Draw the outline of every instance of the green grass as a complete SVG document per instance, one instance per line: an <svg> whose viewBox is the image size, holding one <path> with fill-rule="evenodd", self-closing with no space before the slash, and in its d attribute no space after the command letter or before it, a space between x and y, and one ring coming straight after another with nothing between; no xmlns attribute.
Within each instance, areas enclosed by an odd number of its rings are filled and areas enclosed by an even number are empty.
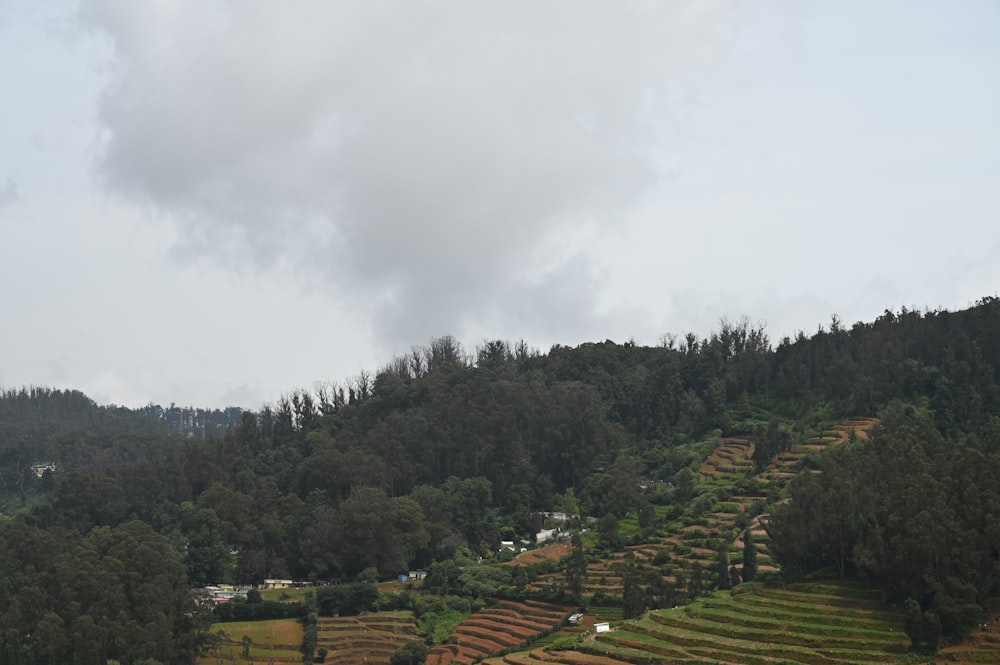
<svg viewBox="0 0 1000 665"><path fill-rule="evenodd" d="M221 622L213 625L211 632L216 633L222 631L233 641L240 642L243 636L249 636L254 644L284 644L298 647L301 643L303 635L302 623L295 619L234 622Z"/></svg>
<svg viewBox="0 0 1000 665"><path fill-rule="evenodd" d="M302 656L300 649L303 636L303 626L297 619L284 619L282 620L235 622L225 622L214 624L211 630L213 634L223 633L223 640L207 654L198 659L199 665L208 665L220 662L267 663L272 657L278 662L291 662L300 661ZM249 654L249 661L243 659L243 649L242 640L245 635L251 639Z"/></svg>

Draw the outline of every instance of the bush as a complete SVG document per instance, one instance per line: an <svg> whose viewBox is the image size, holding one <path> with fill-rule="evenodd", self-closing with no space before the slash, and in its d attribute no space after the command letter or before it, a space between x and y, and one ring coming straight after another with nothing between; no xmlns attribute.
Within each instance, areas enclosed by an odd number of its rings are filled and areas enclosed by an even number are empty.
<svg viewBox="0 0 1000 665"><path fill-rule="evenodd" d="M337 615L350 616L375 609L379 600L379 594L377 588L371 584L359 582L319 588L316 592L316 600L319 614L323 616L332 616Z"/></svg>
<svg viewBox="0 0 1000 665"><path fill-rule="evenodd" d="M284 603L276 601L264 601L255 603L240 599L235 599L228 603L216 606L213 610L216 620L225 622L234 621L248 621L291 618L299 618L304 616L304 607L299 603Z"/></svg>
<svg viewBox="0 0 1000 665"><path fill-rule="evenodd" d="M571 637L563 637L555 640L549 645L548 650L555 651L565 651L574 649L576 644L576 639Z"/></svg>
<svg viewBox="0 0 1000 665"><path fill-rule="evenodd" d="M421 665L426 661L428 650L426 644L420 641L409 641L390 656L390 665Z"/></svg>

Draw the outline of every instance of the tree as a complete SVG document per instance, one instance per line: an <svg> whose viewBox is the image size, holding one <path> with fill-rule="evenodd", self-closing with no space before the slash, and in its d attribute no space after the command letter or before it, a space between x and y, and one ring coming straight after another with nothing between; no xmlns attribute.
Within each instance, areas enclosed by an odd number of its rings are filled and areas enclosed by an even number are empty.
<svg viewBox="0 0 1000 665"><path fill-rule="evenodd" d="M640 583L640 577L633 556L630 552L622 570L623 590L622 602L623 612L623 618L628 619L639 617L646 608L646 593Z"/></svg>
<svg viewBox="0 0 1000 665"><path fill-rule="evenodd" d="M374 608L378 600L378 591L375 585L361 582L322 587L317 589L315 595L318 614L324 616L354 616Z"/></svg>
<svg viewBox="0 0 1000 665"><path fill-rule="evenodd" d="M565 568L568 589L573 596L578 600L584 589L584 585L586 577L587 563L584 553L582 538L578 533L572 536L571 545L571 552Z"/></svg>
<svg viewBox="0 0 1000 665"><path fill-rule="evenodd" d="M691 574L688 589L688 593L689 597L692 601L701 596L704 591L704 570L700 564L692 562L691 567Z"/></svg>
<svg viewBox="0 0 1000 665"><path fill-rule="evenodd" d="M606 549L618 549L621 544L619 532L619 524L617 518L612 513L608 513L598 521L597 529L599 537L599 546Z"/></svg>
<svg viewBox="0 0 1000 665"><path fill-rule="evenodd" d="M428 652L427 645L421 641L414 640L408 642L394 652L390 657L390 665L422 665L426 660Z"/></svg>
<svg viewBox="0 0 1000 665"><path fill-rule="evenodd" d="M729 570L728 547L724 540L717 549L716 574L716 584L719 589L729 589L732 585Z"/></svg>
<svg viewBox="0 0 1000 665"><path fill-rule="evenodd" d="M916 650L923 641L923 629L922 614L920 604L911 597L906 599L903 606L904 616L904 630L911 641L911 650Z"/></svg>
<svg viewBox="0 0 1000 665"><path fill-rule="evenodd" d="M756 578L757 570L757 558L756 547L753 541L751 529L748 527L744 532L743 566L741 575L744 582L748 582L752 581Z"/></svg>
<svg viewBox="0 0 1000 665"><path fill-rule="evenodd" d="M643 467L641 460L635 457L622 455L618 457L601 479L600 485L601 489L600 500L604 512L613 514L619 519L623 518L630 512L640 508L644 500L640 486L640 479Z"/></svg>
<svg viewBox="0 0 1000 665"><path fill-rule="evenodd" d="M190 503L182 504L182 526L187 537L186 554L186 563L189 579L194 586L230 581L230 549L222 539L221 532L221 523L213 509L197 508Z"/></svg>
<svg viewBox="0 0 1000 665"><path fill-rule="evenodd" d="M735 565L731 565L729 569L729 574L730 584L729 588L735 587L742 583L742 578L738 569Z"/></svg>

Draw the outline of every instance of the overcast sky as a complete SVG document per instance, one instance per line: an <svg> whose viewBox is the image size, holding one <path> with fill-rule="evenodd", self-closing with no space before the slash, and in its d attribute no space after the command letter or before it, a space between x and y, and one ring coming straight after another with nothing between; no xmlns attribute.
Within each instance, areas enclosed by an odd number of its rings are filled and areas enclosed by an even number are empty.
<svg viewBox="0 0 1000 665"><path fill-rule="evenodd" d="M664 333L708 335L724 317L765 322L773 340L827 323L833 313L849 324L899 307L960 309L1000 290L1000 2L637 1L355 2L234 0L0 1L0 386L42 385L82 390L100 403L258 407L293 389L349 377L447 333L471 347L487 338L522 339L539 348L607 339L655 344Z"/></svg>

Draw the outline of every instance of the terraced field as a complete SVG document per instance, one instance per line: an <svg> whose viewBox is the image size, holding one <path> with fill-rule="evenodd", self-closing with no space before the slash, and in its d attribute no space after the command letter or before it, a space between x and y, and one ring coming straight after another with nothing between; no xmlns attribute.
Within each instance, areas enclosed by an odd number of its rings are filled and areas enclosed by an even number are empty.
<svg viewBox="0 0 1000 665"><path fill-rule="evenodd" d="M317 624L317 648L327 648L327 655L325 663L336 665L351 665L363 662L377 664L388 664L392 654L407 642L419 638L415 635L417 625L412 613L408 611L374 613L355 617L320 617Z"/></svg>
<svg viewBox="0 0 1000 665"><path fill-rule="evenodd" d="M1000 613L995 613L986 622L972 632L967 639L958 644L941 649L935 657L934 663L955 663L967 665L1000 663Z"/></svg>
<svg viewBox="0 0 1000 665"><path fill-rule="evenodd" d="M229 663L237 661L251 665L271 663L301 663L302 659L301 647L303 636L303 626L297 619L283 619L283 620L228 622L219 623L214 625L211 632L222 636L221 642L207 654L197 659L198 665L215 665L221 662ZM250 637L249 659L243 659L243 637Z"/></svg>
<svg viewBox="0 0 1000 665"><path fill-rule="evenodd" d="M701 466L698 472L700 482L704 484L711 484L720 482L729 482L750 476L754 471L754 463L752 458L754 447L750 440L745 437L728 437L722 439L720 443Z"/></svg>
<svg viewBox="0 0 1000 665"><path fill-rule="evenodd" d="M720 593L680 609L650 612L644 619L625 622L615 631L595 635L580 646L579 650L597 659L585 662L612 665L622 663L717 663L757 665L774 662L809 665L841 663L871 664L893 662L909 649L909 640L903 631L901 614L883 609L878 594L853 585L804 583L785 587L758 585L740 587L735 595ZM556 654L534 654L527 660L545 660ZM555 660L568 663L577 661Z"/></svg>
<svg viewBox="0 0 1000 665"><path fill-rule="evenodd" d="M471 664L491 655L522 646L534 639L559 627L571 612L572 607L530 600L522 602L504 601L475 613L461 622L450 637L448 643L434 647L428 655L426 665L445 665L449 663Z"/></svg>
<svg viewBox="0 0 1000 665"><path fill-rule="evenodd" d="M569 541L563 541L539 548L520 553L506 565L512 565L525 566L547 560L557 560L569 554L570 552L570 545Z"/></svg>
<svg viewBox="0 0 1000 665"><path fill-rule="evenodd" d="M694 662L744 663L786 662L790 663L883 662L893 660L910 646L895 614L872 614L879 601L863 590L834 585L825 594L821 585L776 591L766 586L744 587L741 594L717 596L679 610L653 612L640 621L616 622L621 629L592 637L574 651L550 651L544 647L484 661L492 665L522 665L539 662L578 663L637 663ZM612 599L623 594L622 566L631 563L675 584L681 571L689 583L697 566L706 589L714 585L718 542L729 543L729 560L740 568L744 533L738 528L750 508L761 496L732 496L695 520L674 522L648 543L634 546L588 565L584 594L602 593ZM795 465L806 456L848 441L853 434L864 439L877 420L857 417L838 424L777 457L759 479L779 488L798 472ZM724 489L754 475L753 445L746 437L724 437L698 471L701 486ZM778 570L770 555L765 513L750 519L748 528L756 545L758 574ZM535 582L534 587L556 587L564 582L560 574ZM575 638L579 633L564 629L554 636ZM862 625L873 621L884 628Z"/></svg>
<svg viewBox="0 0 1000 665"><path fill-rule="evenodd" d="M849 440L852 434L861 439L868 439L870 430L878 423L878 418L858 417L846 420L822 432L818 436L810 438L806 442L794 445L790 450L775 457L764 473L760 474L760 478L766 480L784 482L795 476L794 465L809 455L841 444Z"/></svg>
<svg viewBox="0 0 1000 665"><path fill-rule="evenodd" d="M702 578L709 586L715 581L716 547L719 542L728 542L730 559L738 562L743 549L743 533L737 529L738 518L763 497L736 495L729 498L713 512L702 515L693 523L674 523L661 535L642 545L633 546L588 565L584 588L584 594L602 593L607 596L620 598L623 592L622 566L631 561L642 570L653 570L668 582L676 584L678 572L683 571L686 579L690 580L695 566L701 568ZM806 456L847 441L854 433L860 438L867 438L868 432L878 421L873 418L852 418L833 426L776 458L765 472L757 477L780 488L796 473L795 465ZM700 486L725 489L754 476L753 445L747 437L727 437L722 439L698 470ZM752 518L749 526L756 544L758 573L774 572L778 568L770 555L765 514ZM551 590L563 583L563 575L556 574L530 585L537 590ZM525 563L535 560L524 558Z"/></svg>

